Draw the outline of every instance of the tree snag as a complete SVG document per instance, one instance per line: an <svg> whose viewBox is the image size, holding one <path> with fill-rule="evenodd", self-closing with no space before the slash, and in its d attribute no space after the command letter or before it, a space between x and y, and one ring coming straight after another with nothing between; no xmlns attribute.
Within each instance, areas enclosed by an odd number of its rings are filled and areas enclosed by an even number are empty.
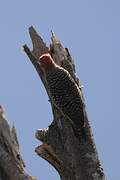
<svg viewBox="0 0 120 180"><path fill-rule="evenodd" d="M3 107L0 104L0 180L35 180L37 179L33 177L28 175L25 171L25 165L23 161L20 153L20 149L16 133L16 130L14 126L14 124L12 128L11 128L6 119Z"/></svg>
<svg viewBox="0 0 120 180"><path fill-rule="evenodd" d="M76 75L76 73L74 61L70 54L68 49L63 47L63 46L57 37L56 37L52 31L51 44L48 48L45 43L32 26L29 28L29 32L33 45L33 49L31 52L27 45L23 46L25 52L36 69L44 85L50 100L51 105L53 114L53 121L49 127L45 129L41 129L37 130L35 135L37 139L43 142L43 144L39 146L35 149L35 152L44 159L48 161L58 172L62 180L105 180L105 176L102 168L101 167L93 137L87 115L86 111L84 98L81 86L80 81ZM55 107L48 89L45 79L44 75L38 62L39 57L45 53L50 53L53 58L55 63L67 70L71 75L80 89L81 93L81 97L83 104L84 117L86 125L85 128L87 136L86 141L76 138L74 133L70 122L65 115L61 114L57 108Z"/></svg>

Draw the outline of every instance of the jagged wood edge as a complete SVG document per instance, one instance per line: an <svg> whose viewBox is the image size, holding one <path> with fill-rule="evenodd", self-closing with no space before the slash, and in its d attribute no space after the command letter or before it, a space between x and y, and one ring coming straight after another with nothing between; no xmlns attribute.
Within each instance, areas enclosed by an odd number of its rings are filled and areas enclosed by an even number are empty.
<svg viewBox="0 0 120 180"><path fill-rule="evenodd" d="M0 179L3 180L7 179L12 180L36 180L36 178L28 175L25 171L25 164L22 159L20 152L20 148L19 143L17 137L15 126L13 124L12 129L6 120L5 113L2 106L0 104Z"/></svg>
<svg viewBox="0 0 120 180"><path fill-rule="evenodd" d="M62 66L67 69L66 64L66 62L69 63L71 70L69 71L72 76L78 85L79 83L77 76L76 78L75 71L75 67L74 62L71 57L69 52L68 49L63 48L63 47L60 43L58 39L54 39L56 38L53 33L52 36L52 43L49 49L43 41L41 37L40 37L32 26L29 29L30 36L32 40L33 45L33 49L32 53L26 45L23 46L24 50L28 56L30 60L36 69L47 91L49 98L50 96L47 86L45 82L44 75L43 75L40 67L37 62L39 57L44 53L49 52L53 57L57 64L61 65ZM66 126L65 123L65 117L62 117L60 113L59 113L51 102L54 118L53 122L49 127L48 129L44 130L37 130L36 134L36 138L42 141L43 145L36 148L36 150L37 154L41 156L55 167L59 173L62 173L61 172L63 168L63 163L60 156L62 155L56 150L61 148L62 147L55 148L54 145L55 143L52 143L52 141L51 137L55 140L56 135L58 137L62 137L62 134L59 136L61 124L59 126L59 122L64 126ZM85 143L78 144L80 143L74 139L74 136L71 131L68 123L67 126L69 126L66 130L69 134L69 137L67 137L70 143L70 139L73 138L74 140L73 146L77 147L79 150L79 147L82 155L83 151L85 155L86 153L86 159L88 159L88 163L92 165L93 165L93 167L88 169L84 170L86 174L88 173L87 179L88 178L91 180L97 180L95 179L101 180L105 179L103 170L102 170L94 142L89 124L85 107L84 99L82 90L80 84L81 93L81 97L83 101L84 107L85 118L86 124L86 128L88 137L88 141L85 145ZM61 177L61 179L65 179L65 172L63 173L64 175L63 176L60 174ZM58 164L54 161L56 158L56 162L60 162ZM59 143L56 142L57 146ZM97 166L95 167L94 167L95 164ZM93 168L93 173L91 169L92 169ZM61 46L62 48L58 48ZM91 174L89 174L90 172L91 171ZM89 148L86 147L89 146ZM56 61L59 60L58 62ZM45 144L45 149L44 147Z"/></svg>

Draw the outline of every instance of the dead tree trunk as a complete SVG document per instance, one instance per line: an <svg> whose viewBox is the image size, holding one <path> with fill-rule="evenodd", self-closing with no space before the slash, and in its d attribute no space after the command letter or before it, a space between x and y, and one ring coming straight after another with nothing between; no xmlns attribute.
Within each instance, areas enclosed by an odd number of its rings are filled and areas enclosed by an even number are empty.
<svg viewBox="0 0 120 180"><path fill-rule="evenodd" d="M68 70L71 75L75 81L78 85L81 91L83 104L84 118L86 122L86 126L85 128L87 135L87 140L85 141L79 138L78 140L74 134L70 122L55 108L52 101L50 100L53 113L53 121L49 127L45 129L41 130L37 130L36 134L36 138L43 142L43 144L37 147L35 151L40 156L49 162L58 172L62 180L105 180L103 169L101 167L94 141L89 123L86 112L84 99L80 82L78 78L75 73L75 65L73 60L67 48L64 48L63 46L53 33L51 38L52 42L49 49L45 44L42 39L37 33L33 27L30 27L29 30L30 36L32 40L33 45L33 49L32 53L26 45L23 46L25 52L36 69L44 85L50 99L51 99L45 79L40 66L37 62L39 57L44 53L49 52L52 56L57 64Z"/></svg>
<svg viewBox="0 0 120 180"><path fill-rule="evenodd" d="M25 171L25 165L22 159L20 154L20 150L18 141L15 128L14 126L11 128L6 119L2 106L0 106L0 180L34 180L36 179L28 175Z"/></svg>

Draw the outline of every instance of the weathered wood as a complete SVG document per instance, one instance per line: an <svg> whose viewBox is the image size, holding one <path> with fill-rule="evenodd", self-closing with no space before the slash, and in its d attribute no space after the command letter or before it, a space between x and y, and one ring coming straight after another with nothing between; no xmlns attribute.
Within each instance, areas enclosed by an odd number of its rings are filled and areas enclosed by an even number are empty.
<svg viewBox="0 0 120 180"><path fill-rule="evenodd" d="M46 129L41 130L37 130L36 134L36 138L43 142L43 144L37 147L35 151L40 156L46 160L52 165L53 165L58 172L62 180L105 180L103 169L101 167L94 141L93 137L87 116L84 99L82 90L80 82L78 78L75 73L75 65L73 60L67 48L64 48L60 41L56 37L53 32L51 38L52 42L49 49L46 45L42 39L37 33L33 27L30 27L29 30L30 36L32 40L33 45L33 49L34 50L30 51L26 44L23 46L24 50L28 56L30 60L36 69L44 85L49 97L51 104L54 118L52 124ZM67 69L78 85L81 91L81 96L83 103L84 118L86 123L86 127L85 128L87 136L87 140L85 142L81 137L77 138L74 133L70 123L67 118L60 113L54 106L52 102L48 88L45 82L45 78L40 66L37 62L39 57L45 52L49 52L52 56L57 64Z"/></svg>
<svg viewBox="0 0 120 180"><path fill-rule="evenodd" d="M25 171L25 165L20 154L20 150L18 141L15 128L14 126L11 128L6 119L4 111L2 106L0 106L0 180L36 180L33 177L28 175Z"/></svg>

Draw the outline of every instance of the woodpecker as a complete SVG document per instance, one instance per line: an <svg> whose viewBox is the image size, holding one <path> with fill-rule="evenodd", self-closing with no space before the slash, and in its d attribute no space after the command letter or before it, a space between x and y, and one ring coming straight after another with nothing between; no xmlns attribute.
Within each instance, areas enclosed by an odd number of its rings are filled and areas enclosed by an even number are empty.
<svg viewBox="0 0 120 180"><path fill-rule="evenodd" d="M69 118L74 125L76 133L77 131L85 137L85 133L84 129L85 125L84 119L83 104L81 97L81 93L79 88L71 76L68 71L61 67L56 64L49 53L44 53L46 54L41 55L38 62L40 64L41 68L42 69L45 76L46 81L52 100L54 104L64 115Z"/></svg>

